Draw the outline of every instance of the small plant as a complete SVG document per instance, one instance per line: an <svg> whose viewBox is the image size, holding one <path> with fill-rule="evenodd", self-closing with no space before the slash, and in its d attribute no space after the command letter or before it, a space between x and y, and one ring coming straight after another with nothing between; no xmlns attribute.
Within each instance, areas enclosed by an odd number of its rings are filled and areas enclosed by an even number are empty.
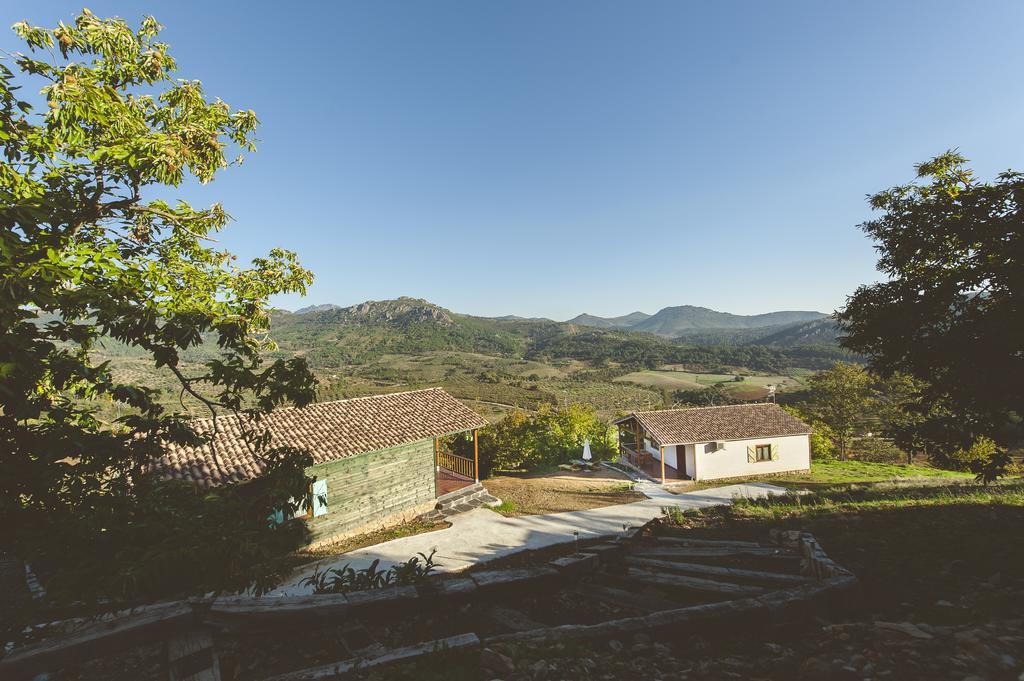
<svg viewBox="0 0 1024 681"><path fill-rule="evenodd" d="M432 549L429 555L421 552L404 563L394 565L385 571L379 569L380 559L375 560L366 568L357 571L348 564L339 569L331 569L322 572L318 570L300 582L301 586L312 586L315 594L344 593L355 591L378 589L394 585L411 585L424 580L434 572L437 566L433 559L437 549Z"/></svg>
<svg viewBox="0 0 1024 681"><path fill-rule="evenodd" d="M500 514L512 514L518 512L518 507L514 501L506 500L496 505L488 506L489 509Z"/></svg>
<svg viewBox="0 0 1024 681"><path fill-rule="evenodd" d="M674 525L685 525L685 519L684 512L677 506L668 506L661 508L662 515L665 517L668 522Z"/></svg>

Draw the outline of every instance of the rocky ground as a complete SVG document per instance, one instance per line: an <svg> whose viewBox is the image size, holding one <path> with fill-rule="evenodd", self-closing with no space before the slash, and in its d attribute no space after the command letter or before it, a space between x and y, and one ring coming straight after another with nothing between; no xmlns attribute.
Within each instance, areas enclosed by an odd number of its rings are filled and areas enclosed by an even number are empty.
<svg viewBox="0 0 1024 681"><path fill-rule="evenodd" d="M747 635L736 641L719 637L687 636L685 641L664 643L640 632L627 640L612 640L598 645L572 648L560 644L549 648L528 650L498 647L481 653L482 677L513 681L531 681L569 679L677 679L682 680L743 679L804 679L811 681L889 680L1024 681L1024 619L996 621L984 626L942 626L905 622L865 621L833 623L818 619L797 637L788 632L773 632L773 640Z"/></svg>
<svg viewBox="0 0 1024 681"><path fill-rule="evenodd" d="M595 508L644 500L645 495L631 490L630 480L606 469L595 471L563 471L548 475L499 475L485 480L485 485L490 493L505 502L498 510L507 515L544 514Z"/></svg>

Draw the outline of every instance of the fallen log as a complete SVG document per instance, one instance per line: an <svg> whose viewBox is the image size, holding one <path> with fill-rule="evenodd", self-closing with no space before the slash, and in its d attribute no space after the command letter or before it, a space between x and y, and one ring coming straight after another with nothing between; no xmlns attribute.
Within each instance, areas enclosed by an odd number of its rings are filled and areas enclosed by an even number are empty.
<svg viewBox="0 0 1024 681"><path fill-rule="evenodd" d="M673 573L720 578L744 582L752 582L760 585L777 586L798 585L812 581L807 577L800 575L750 570L719 566L635 557L630 557L625 560L626 565L643 569L668 571Z"/></svg>
<svg viewBox="0 0 1024 681"><path fill-rule="evenodd" d="M737 584L675 574L666 574L630 567L622 580L635 584L640 584L677 589L684 589L697 592L735 597L742 597L762 594L765 590L761 587Z"/></svg>
<svg viewBox="0 0 1024 681"><path fill-rule="evenodd" d="M380 655L358 659L352 659L270 677L263 681L318 681L333 679L342 674L411 661L417 658L441 652L459 650L468 652L479 648L480 642L476 634L468 633L388 651Z"/></svg>

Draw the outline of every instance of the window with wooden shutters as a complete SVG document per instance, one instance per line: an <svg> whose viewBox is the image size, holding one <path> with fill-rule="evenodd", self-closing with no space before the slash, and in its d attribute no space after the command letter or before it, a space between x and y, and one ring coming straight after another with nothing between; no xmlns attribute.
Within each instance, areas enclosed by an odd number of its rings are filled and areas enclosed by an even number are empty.
<svg viewBox="0 0 1024 681"><path fill-rule="evenodd" d="M755 446L755 462L761 462L773 460L772 451L772 445L766 444Z"/></svg>

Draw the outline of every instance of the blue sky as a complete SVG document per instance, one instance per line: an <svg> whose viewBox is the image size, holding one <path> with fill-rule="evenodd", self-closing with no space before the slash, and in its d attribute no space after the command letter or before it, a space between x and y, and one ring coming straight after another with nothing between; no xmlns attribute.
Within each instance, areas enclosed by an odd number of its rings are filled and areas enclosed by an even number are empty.
<svg viewBox="0 0 1024 681"><path fill-rule="evenodd" d="M94 13L136 20L150 12L163 23L182 78L201 79L210 95L258 112L260 151L207 187L183 187L180 195L200 205L220 200L237 221L222 235L221 244L247 259L278 245L294 250L318 278L306 300L281 298L282 307L415 295L469 314L570 317L584 311L607 316L689 303L742 314L785 309L834 310L857 285L877 278L874 250L855 225L870 216L864 196L912 177L912 165L958 146L983 178L1024 163L1021 131L1024 2L720 2L302 2L89 2ZM83 1L5 2L2 19L49 25L72 18ZM0 48L18 49L13 34L3 34Z"/></svg>

